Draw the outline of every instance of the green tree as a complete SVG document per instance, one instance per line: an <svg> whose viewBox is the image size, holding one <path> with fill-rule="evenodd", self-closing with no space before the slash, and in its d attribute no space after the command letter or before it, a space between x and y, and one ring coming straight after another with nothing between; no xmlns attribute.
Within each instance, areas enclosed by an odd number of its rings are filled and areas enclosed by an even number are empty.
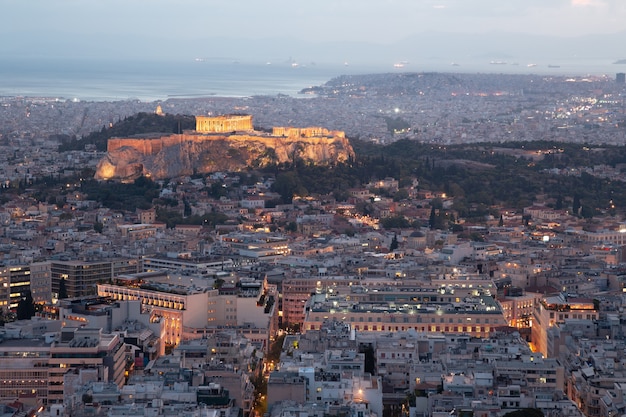
<svg viewBox="0 0 626 417"><path fill-rule="evenodd" d="M272 190L280 194L284 203L291 203L294 195L306 196L308 193L307 189L303 185L300 176L295 172L289 171L291 172L285 172L277 175L276 180L272 186Z"/></svg>
<svg viewBox="0 0 626 417"><path fill-rule="evenodd" d="M18 304L17 309L17 319L20 320L29 319L35 315L35 310L34 301L32 295L30 291L26 291L26 292L21 298Z"/></svg>
<svg viewBox="0 0 626 417"><path fill-rule="evenodd" d="M396 215L392 216L383 218L380 222L382 226L386 229L397 229L408 228L412 226L405 217L401 215Z"/></svg>
<svg viewBox="0 0 626 417"><path fill-rule="evenodd" d="M576 216L578 216L580 213L581 206L580 197L578 194L575 194L573 198L572 209L572 214Z"/></svg>
<svg viewBox="0 0 626 417"><path fill-rule="evenodd" d="M220 197L228 195L227 194L227 190L226 186L223 182L219 181L221 182L215 182L210 185L207 189L207 195L215 199L219 199Z"/></svg>
<svg viewBox="0 0 626 417"><path fill-rule="evenodd" d="M65 279L61 278L59 284L59 293L58 295L59 299L64 299L68 298L68 293L67 291Z"/></svg>
<svg viewBox="0 0 626 417"><path fill-rule="evenodd" d="M183 211L184 217L188 217L191 216L192 212L191 206L187 199L184 198L183 201L184 209Z"/></svg>
<svg viewBox="0 0 626 417"><path fill-rule="evenodd" d="M443 209L443 201L440 199L442 198L433 198L430 203L431 207L435 208L435 209L439 210Z"/></svg>
<svg viewBox="0 0 626 417"><path fill-rule="evenodd" d="M407 199L409 197L409 193L408 192L405 188L400 188L393 196L393 200L397 202L403 200Z"/></svg>
<svg viewBox="0 0 626 417"><path fill-rule="evenodd" d="M297 230L297 223L293 221L290 221L285 227L285 231L290 232L296 232Z"/></svg>
<svg viewBox="0 0 626 417"><path fill-rule="evenodd" d="M399 244L398 241L397 236L398 235L394 234L389 249L390 252L392 252L398 249Z"/></svg>
<svg viewBox="0 0 626 417"><path fill-rule="evenodd" d="M436 213L435 208L436 207L432 206L429 218L429 226L431 230L434 229L435 229L436 223Z"/></svg>
<svg viewBox="0 0 626 417"><path fill-rule="evenodd" d="M586 219L592 218L594 213L592 208L591 207L587 205L582 205L580 211L580 216Z"/></svg>
<svg viewBox="0 0 626 417"><path fill-rule="evenodd" d="M559 195L556 200L555 207L556 210L560 210L563 209L563 204L562 197L563 196Z"/></svg>
<svg viewBox="0 0 626 417"><path fill-rule="evenodd" d="M64 220L71 220L75 217L74 216L71 212L63 212L59 217L59 219L63 221Z"/></svg>
<svg viewBox="0 0 626 417"><path fill-rule="evenodd" d="M525 408L523 409L517 410L509 412L503 415L503 417L544 417L544 413L539 409L533 408Z"/></svg>

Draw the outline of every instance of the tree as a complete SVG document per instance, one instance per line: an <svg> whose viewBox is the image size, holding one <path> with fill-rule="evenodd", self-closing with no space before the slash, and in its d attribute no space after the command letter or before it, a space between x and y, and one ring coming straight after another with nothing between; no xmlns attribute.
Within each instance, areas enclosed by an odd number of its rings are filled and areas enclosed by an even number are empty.
<svg viewBox="0 0 626 417"><path fill-rule="evenodd" d="M464 232L462 231L464 230L463 226L457 223L453 223L450 228L450 230L454 233Z"/></svg>
<svg viewBox="0 0 626 417"><path fill-rule="evenodd" d="M223 182L213 182L207 189L207 195L215 199L219 199L220 197L225 196L228 194L226 186Z"/></svg>
<svg viewBox="0 0 626 417"><path fill-rule="evenodd" d="M578 216L581 208L580 198L578 194L575 194L573 198L572 209L572 214L576 216Z"/></svg>
<svg viewBox="0 0 626 417"><path fill-rule="evenodd" d="M191 206L187 199L183 198L184 212L183 210L184 217L188 217L191 216L192 212Z"/></svg>
<svg viewBox="0 0 626 417"><path fill-rule="evenodd" d="M443 209L443 203L442 199L437 197L437 198L432 199L430 203L431 207L432 207L435 209L439 210Z"/></svg>
<svg viewBox="0 0 626 417"><path fill-rule="evenodd" d="M500 216L498 225L499 227L503 227L504 225L503 215L501 213Z"/></svg>
<svg viewBox="0 0 626 417"><path fill-rule="evenodd" d="M59 283L59 291L58 298L60 299L64 299L68 298L68 296L65 279L62 278Z"/></svg>
<svg viewBox="0 0 626 417"><path fill-rule="evenodd" d="M593 299L594 310L599 311L600 309L600 300L598 299Z"/></svg>
<svg viewBox="0 0 626 417"><path fill-rule="evenodd" d="M276 176L276 180L272 186L272 191L276 192L281 195L283 203L291 203L294 195L298 195L303 196L308 195L308 192L301 182L301 178L294 172L285 172Z"/></svg>
<svg viewBox="0 0 626 417"><path fill-rule="evenodd" d="M394 193L393 200L397 202L408 198L409 197L409 193L408 192L405 188L401 188L395 194Z"/></svg>
<svg viewBox="0 0 626 417"><path fill-rule="evenodd" d="M563 204L562 197L563 196L559 195L556 200L555 204L555 208L556 210L560 210L563 209Z"/></svg>
<svg viewBox="0 0 626 417"><path fill-rule="evenodd" d="M285 231L290 232L296 232L297 230L297 223L292 221L285 226Z"/></svg>
<svg viewBox="0 0 626 417"><path fill-rule="evenodd" d="M503 417L544 417L544 413L539 409L533 408L525 408L506 413Z"/></svg>
<svg viewBox="0 0 626 417"><path fill-rule="evenodd" d="M395 251L398 247L399 245L398 241L397 236L395 233L390 245L389 250L391 252Z"/></svg>
<svg viewBox="0 0 626 417"><path fill-rule="evenodd" d="M26 291L24 295L20 300L17 307L17 320L27 320L35 315L35 310L34 301L32 295L30 291Z"/></svg>
<svg viewBox="0 0 626 417"><path fill-rule="evenodd" d="M588 205L583 205L585 206L581 206L580 211L580 216L586 219L592 218L594 213L592 208Z"/></svg>
<svg viewBox="0 0 626 417"><path fill-rule="evenodd" d="M395 216L386 217L380 220L380 224L386 229L390 229L407 228L411 227L411 225L405 217L401 215L393 215Z"/></svg>
<svg viewBox="0 0 626 417"><path fill-rule="evenodd" d="M60 220L72 220L74 217L74 215L70 212L63 212L59 217Z"/></svg>
<svg viewBox="0 0 626 417"><path fill-rule="evenodd" d="M429 226L431 230L434 229L435 229L436 223L436 213L435 208L436 207L432 206L429 218Z"/></svg>

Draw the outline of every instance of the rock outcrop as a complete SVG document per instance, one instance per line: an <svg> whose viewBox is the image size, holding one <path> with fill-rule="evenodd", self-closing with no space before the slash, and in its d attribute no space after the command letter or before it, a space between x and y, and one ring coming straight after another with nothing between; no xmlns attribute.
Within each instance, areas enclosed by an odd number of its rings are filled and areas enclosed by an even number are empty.
<svg viewBox="0 0 626 417"><path fill-rule="evenodd" d="M213 133L190 131L180 134L165 135L161 134L145 135L126 138L113 138L108 141L108 153L98 164L95 178L103 180L112 179L130 181L142 175L158 179L218 171L238 171L247 167L264 166L274 163L288 163L298 159L317 164L331 164L343 162L354 156L354 152L343 132L333 131L317 127L309 128L291 128L279 127L268 133L252 130L243 132Z"/></svg>

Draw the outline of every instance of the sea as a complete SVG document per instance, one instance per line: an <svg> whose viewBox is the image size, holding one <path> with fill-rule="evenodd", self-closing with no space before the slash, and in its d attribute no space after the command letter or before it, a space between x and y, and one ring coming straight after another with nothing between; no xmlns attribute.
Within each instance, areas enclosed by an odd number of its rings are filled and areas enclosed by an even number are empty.
<svg viewBox="0 0 626 417"><path fill-rule="evenodd" d="M333 78L342 75L431 71L463 73L491 73L555 75L604 75L614 77L616 72L626 72L626 65L618 65L609 60L577 60L547 63L528 60L518 62L490 61L483 59L470 62L444 62L440 60L425 60L421 62L410 62L370 64L355 64L346 62L333 64L282 62L242 62L223 59L193 59L174 61L154 61L30 58L21 59L0 61L0 97L41 97L80 101L106 101L137 100L149 102L166 100L172 98L187 98L212 96L229 97L242 97L258 95L274 95L303 96L298 94L304 88L321 85Z"/></svg>

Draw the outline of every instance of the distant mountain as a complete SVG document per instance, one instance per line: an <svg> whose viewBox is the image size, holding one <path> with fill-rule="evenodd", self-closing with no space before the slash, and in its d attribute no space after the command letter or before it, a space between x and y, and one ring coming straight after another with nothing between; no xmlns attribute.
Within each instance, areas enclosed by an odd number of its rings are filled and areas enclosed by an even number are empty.
<svg viewBox="0 0 626 417"><path fill-rule="evenodd" d="M378 44L363 42L323 42L317 43L301 41L291 37L256 39L241 39L225 37L206 39L192 39L182 42L159 35L149 35L133 38L131 43L127 36L120 35L107 37L58 33L42 38L32 39L27 32L10 35L13 41L0 44L0 56L2 60L33 57L103 59L172 60L214 57L245 62L284 62L291 60L301 63L323 63L377 65L383 63L391 67L392 63L402 61L417 63L435 59L453 62L462 62L466 60L503 60L524 63L542 60L552 63L567 59L607 59L609 63L618 60L626 40L626 30L612 35L587 35L573 38L510 33L488 33L480 34L423 32L392 44Z"/></svg>

